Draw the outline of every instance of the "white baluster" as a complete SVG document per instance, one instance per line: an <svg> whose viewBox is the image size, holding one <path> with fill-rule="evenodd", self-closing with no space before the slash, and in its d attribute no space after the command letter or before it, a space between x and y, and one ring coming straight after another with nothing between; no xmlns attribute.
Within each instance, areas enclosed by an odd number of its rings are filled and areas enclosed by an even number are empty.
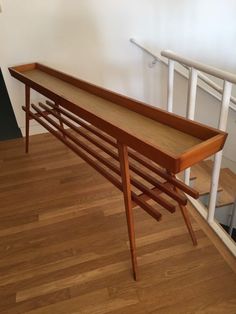
<svg viewBox="0 0 236 314"><path fill-rule="evenodd" d="M192 68L190 68L189 84L188 89L187 109L186 117L189 119L194 120L196 103L197 82L198 78L198 72L196 69ZM189 168L185 170L184 175L184 181L188 186L190 182L190 168Z"/></svg>
<svg viewBox="0 0 236 314"><path fill-rule="evenodd" d="M173 103L174 85L174 61L169 59L168 62L168 78L167 95L167 108L168 112L173 112Z"/></svg>
<svg viewBox="0 0 236 314"><path fill-rule="evenodd" d="M222 157L222 150L215 155L211 185L208 216L208 221L209 223L213 221L214 219L215 210L217 198L218 185L220 173ZM228 82L229 81L224 81L224 83L222 101L220 116L218 127L220 130L225 131L227 126L227 122L229 107L232 89L232 83Z"/></svg>
<svg viewBox="0 0 236 314"><path fill-rule="evenodd" d="M230 221L229 227L229 231L228 232L231 237L232 237L232 235L234 227L234 223L236 216L236 201L235 199L234 205L232 211L232 215Z"/></svg>

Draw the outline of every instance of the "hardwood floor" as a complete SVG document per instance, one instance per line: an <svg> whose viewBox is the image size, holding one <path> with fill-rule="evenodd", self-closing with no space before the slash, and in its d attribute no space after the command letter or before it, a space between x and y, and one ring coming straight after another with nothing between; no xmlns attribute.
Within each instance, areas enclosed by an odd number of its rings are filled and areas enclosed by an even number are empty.
<svg viewBox="0 0 236 314"><path fill-rule="evenodd" d="M135 226L139 273L139 282L133 281L123 200L122 194L107 181L50 135L44 134L30 137L30 155L25 155L22 139L0 143L0 307L0 313L61 314L79 313L88 314L147 313L151 314L222 313L236 313L236 275L221 256L201 226L194 220L193 224L199 243L197 247L193 246L180 212L173 214L161 209L163 221L157 222L140 209L135 209Z"/></svg>

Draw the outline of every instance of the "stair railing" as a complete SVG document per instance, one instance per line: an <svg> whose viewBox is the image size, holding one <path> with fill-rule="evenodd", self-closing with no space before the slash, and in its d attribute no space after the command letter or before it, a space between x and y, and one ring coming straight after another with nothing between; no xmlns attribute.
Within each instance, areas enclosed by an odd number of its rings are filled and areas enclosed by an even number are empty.
<svg viewBox="0 0 236 314"><path fill-rule="evenodd" d="M130 41L132 43L136 46L138 47L153 58L153 60L149 66L152 67L158 62L166 66L168 66L168 61L167 61L160 56L155 53L152 52L136 41L135 39L131 38ZM223 91L223 89L217 84L213 81L207 76L200 72L198 74L198 78L207 85L209 86L222 95ZM216 94L211 92L211 91L206 89L203 85L198 84L198 86L218 100L222 100ZM230 102L231 100L230 107L232 110L236 111L236 99L235 97L231 95ZM173 70L182 76L186 78L188 78L185 74L185 73L176 68ZM181 64L184 68L189 70L189 67L179 62L177 63Z"/></svg>
<svg viewBox="0 0 236 314"><path fill-rule="evenodd" d="M220 130L225 131L227 126L227 122L229 109L232 90L232 85L236 83L236 75L225 71L220 70L210 66L185 58L171 51L167 50L161 52L161 55L165 57L169 60L168 73L168 96L173 102L173 85L174 67L173 62L179 62L179 63L189 67L189 80L188 91L187 112L186 117L190 119L194 120L195 111L196 103L196 93L197 87L198 71L200 71L218 78L224 80L222 99L221 104L220 117L218 127ZM208 211L208 222L212 222L214 218L216 203L217 199L218 185L220 173L222 158L222 150L216 154L215 154L211 185L210 197ZM190 173L190 169L185 170L185 183L189 184ZM169 96L170 92L170 88L172 95ZM168 99L167 103L168 105L170 101Z"/></svg>
<svg viewBox="0 0 236 314"><path fill-rule="evenodd" d="M153 57L153 61L151 65L153 65L157 62L160 62L168 66L167 98L167 110L172 113L173 109L174 79L175 71L189 79L188 80L188 89L187 106L186 117L189 119L194 120L195 116L196 100L197 87L199 86L198 79L201 79L205 83L214 89L222 95L220 99L221 103L220 118L219 117L218 127L220 130L225 131L227 126L228 113L230 108L236 111L236 99L232 95L232 85L236 83L236 75L195 61L183 57L169 50L162 51L161 56L166 57L168 61L163 60L159 55L157 56L141 45L137 43L134 39L130 39L131 42ZM219 229L217 225L213 227L217 196L219 179L222 159L222 150L216 154L215 154L212 174L210 195L207 218L208 222L219 235ZM205 73L223 80L223 89L205 75ZM188 69L189 73L187 77L175 67L175 63L181 64L184 68ZM190 184L190 168L185 171L184 177L185 183ZM223 233L221 233L221 237L227 246L228 242ZM204 88L204 90L218 99L220 98L213 94ZM233 250L236 255L236 250L234 246Z"/></svg>
<svg viewBox="0 0 236 314"><path fill-rule="evenodd" d="M234 226L234 222L236 218L236 198L234 204L234 205L232 209L232 213L230 219L229 227L229 231L228 232L231 237L232 237L233 233Z"/></svg>

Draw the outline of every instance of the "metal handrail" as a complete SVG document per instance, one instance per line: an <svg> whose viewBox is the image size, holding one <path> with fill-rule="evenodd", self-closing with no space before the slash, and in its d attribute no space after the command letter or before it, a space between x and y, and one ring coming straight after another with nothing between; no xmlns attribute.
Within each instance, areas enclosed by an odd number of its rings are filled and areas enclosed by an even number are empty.
<svg viewBox="0 0 236 314"><path fill-rule="evenodd" d="M168 66L168 62L164 60L140 44L136 42L132 37L130 40L131 44L132 43L148 54L153 57L154 61L153 59L152 65L154 65L157 61L167 66ZM198 74L198 78L202 80L205 83L218 92L218 93L223 94L223 89L204 74L199 72ZM184 63L183 64L183 60L186 60L191 61L188 59L186 59L179 56L170 51L166 50L161 52L161 55L166 56L170 54L171 54L171 59L173 59L173 56L178 56L178 60L174 59L176 61L185 68L189 70L190 67ZM206 66L208 70L209 68L212 69L219 71L218 74L222 75L223 74L230 75L229 77L235 81L236 79L236 75L235 75L231 73L216 69L215 68ZM231 95L230 101L234 104L236 105L236 98ZM219 100L218 96L210 92L206 89L204 87L204 90ZM230 104L230 108L235 111L236 111L236 107L231 105ZM183 76L185 76L184 74L177 69L174 70L176 71ZM205 67L205 66L199 63L196 64L200 65L199 64ZM180 57L182 60L181 62ZM195 65L194 68L196 68Z"/></svg>
<svg viewBox="0 0 236 314"><path fill-rule="evenodd" d="M159 57L154 54L143 46L138 43L132 38L131 37L130 42L134 44L138 47L144 51L148 54L152 56L154 59L155 60L165 64L167 63Z"/></svg>

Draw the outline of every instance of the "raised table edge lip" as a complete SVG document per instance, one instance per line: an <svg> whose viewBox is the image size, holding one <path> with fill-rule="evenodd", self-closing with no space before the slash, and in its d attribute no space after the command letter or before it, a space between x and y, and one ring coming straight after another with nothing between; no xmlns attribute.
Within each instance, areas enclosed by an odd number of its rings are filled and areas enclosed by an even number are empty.
<svg viewBox="0 0 236 314"><path fill-rule="evenodd" d="M60 103L61 106L89 122L108 134L123 142L140 153L167 169L173 173L177 173L222 149L227 136L227 133L197 122L189 121L216 133L214 136L196 145L180 154L174 154L167 151L142 140L136 136L129 133L112 124L75 104L62 95L59 95L35 82L22 73L36 68L43 69L47 69L67 77L95 87L104 92L108 92L118 97L121 97L152 110L159 112L165 112L164 110L154 107L133 99L105 89L61 72L38 63L30 63L27 64L10 67L9 68L11 75L33 89L56 102ZM173 116L181 120L188 120L175 114L165 113ZM150 117L144 114L145 116Z"/></svg>

